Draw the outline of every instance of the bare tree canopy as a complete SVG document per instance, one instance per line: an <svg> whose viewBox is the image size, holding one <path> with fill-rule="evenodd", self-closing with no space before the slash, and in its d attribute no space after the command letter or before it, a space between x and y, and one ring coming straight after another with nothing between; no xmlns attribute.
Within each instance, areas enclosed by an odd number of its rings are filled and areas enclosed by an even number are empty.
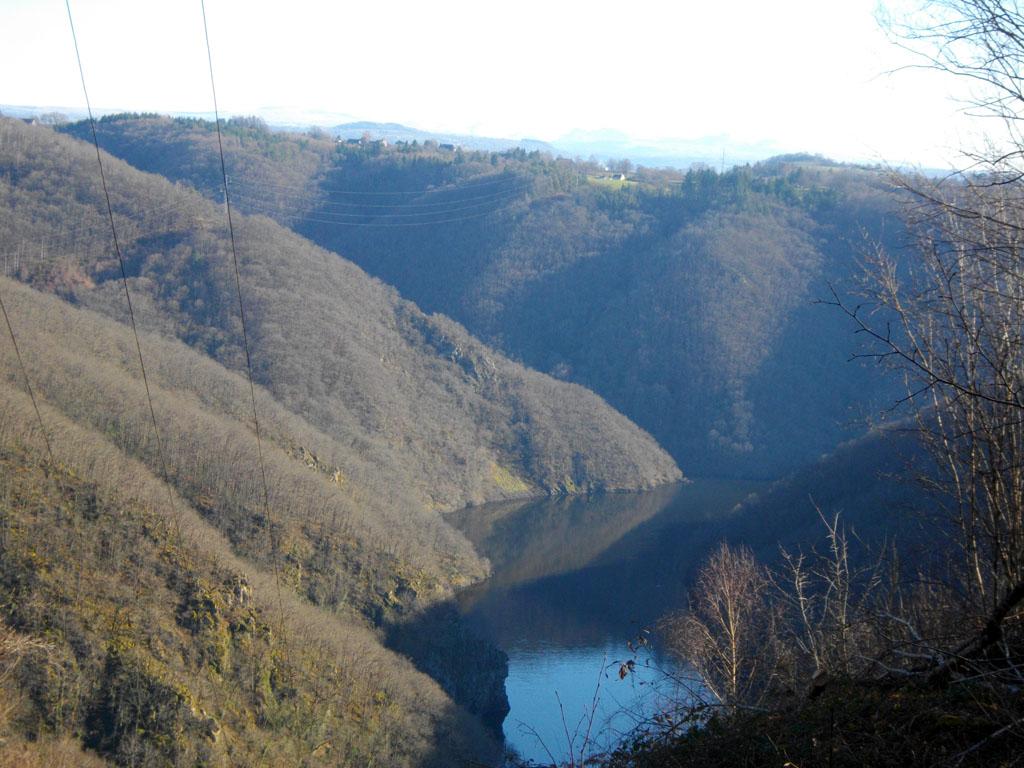
<svg viewBox="0 0 1024 768"><path fill-rule="evenodd" d="M906 193L904 216L913 238L910 248L898 253L879 248L870 257L862 305L837 296L836 303L855 319L868 342L867 354L894 366L906 383L905 403L913 407L922 441L930 448L938 471L929 482L950 509L957 533L959 582L969 597L982 646L1002 640L1001 626L1013 621L1024 593L1024 256L1024 190L1021 173L1024 144L1018 125L1024 113L1021 66L1024 61L1024 17L1016 3L1005 0L943 0L926 4L915 16L890 25L902 44L922 56L922 65L974 81L971 112L996 118L987 151L967 154L966 166L961 174L937 180L906 174L893 175L894 186Z"/></svg>
<svg viewBox="0 0 1024 768"><path fill-rule="evenodd" d="M1020 130L1020 121L1024 114L1024 85L1020 75L1024 61L1024 17L1016 0L928 0L909 13L889 17L883 20L894 41L920 58L920 66L950 74L967 82L970 94L965 107L970 114L1003 122L1000 131L986 131L987 146L979 151L974 148L961 148L971 162L971 169L995 170L1001 173L1012 172L1011 179L1020 179L1019 163L1024 149L1024 135Z"/></svg>

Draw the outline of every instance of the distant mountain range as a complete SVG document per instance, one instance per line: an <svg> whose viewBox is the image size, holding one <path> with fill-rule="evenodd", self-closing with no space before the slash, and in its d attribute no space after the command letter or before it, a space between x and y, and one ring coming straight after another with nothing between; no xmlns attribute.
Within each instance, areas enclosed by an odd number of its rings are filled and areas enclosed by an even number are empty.
<svg viewBox="0 0 1024 768"><path fill-rule="evenodd" d="M472 150L500 152L516 148L570 158L595 159L600 162L627 159L637 165L686 169L696 164L704 164L719 169L760 161L782 153L784 149L774 142L739 143L725 135L680 139L638 139L618 130L574 130L551 142L530 138L489 137L468 134L426 130L398 123L360 120L351 115L321 110L299 110L281 107L265 107L258 110L258 116L274 129L296 131L319 128L340 139L357 139L368 133L372 139L392 142L433 141ZM10 105L0 104L0 114L26 119L46 115L62 115L71 120L84 119L88 114L79 107ZM171 112L171 117L191 117L213 120L213 112ZM115 114L124 111L119 109L96 109L96 116Z"/></svg>
<svg viewBox="0 0 1024 768"><path fill-rule="evenodd" d="M734 166L761 161L783 153L784 149L775 142L740 143L724 134L686 139L679 138L646 140L637 139L619 131L609 130L575 130L553 142L557 153L569 157L594 158L605 162L611 159L628 159L637 164L652 167L665 167L686 169L696 164L707 165L719 170L725 170Z"/></svg>
<svg viewBox="0 0 1024 768"><path fill-rule="evenodd" d="M465 134L430 132L395 123L382 123L366 121L358 121L336 125L328 131L338 138L345 139L361 138L364 134L368 134L374 139L384 139L391 142L434 141L440 144L450 144L464 149L501 152L519 147L528 151L538 151L559 154L558 148L543 141L531 139L514 139L483 137Z"/></svg>
<svg viewBox="0 0 1024 768"><path fill-rule="evenodd" d="M638 140L622 132L609 130L586 131L575 130L552 142L529 139L510 139L425 131L396 123L357 121L337 125L329 129L330 133L341 139L356 139L368 134L373 139L384 139L391 142L433 141L472 150L503 151L519 147L528 151L540 151L567 158L596 159L599 163L627 159L638 165L687 169L695 165L706 165L720 170L739 165L761 161L782 153L783 149L777 143L765 141L749 144L738 143L726 135L681 139Z"/></svg>

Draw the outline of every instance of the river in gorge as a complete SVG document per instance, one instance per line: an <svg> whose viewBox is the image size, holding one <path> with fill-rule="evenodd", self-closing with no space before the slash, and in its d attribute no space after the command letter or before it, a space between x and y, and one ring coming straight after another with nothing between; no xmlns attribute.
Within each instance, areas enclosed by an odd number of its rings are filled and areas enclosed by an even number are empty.
<svg viewBox="0 0 1024 768"><path fill-rule="evenodd" d="M509 655L506 691L511 709L502 725L507 746L524 758L541 764L568 760L570 747L576 756L604 751L671 700L685 696L674 679L685 676L663 649L657 633L647 634L661 615L685 605L689 582L706 554L726 534L733 509L753 488L742 484L704 480L650 491L488 505L458 511L449 518L492 563L493 577L460 594L460 608L470 626ZM634 655L629 645L641 636L651 640ZM634 661L631 673L620 677L622 663Z"/></svg>

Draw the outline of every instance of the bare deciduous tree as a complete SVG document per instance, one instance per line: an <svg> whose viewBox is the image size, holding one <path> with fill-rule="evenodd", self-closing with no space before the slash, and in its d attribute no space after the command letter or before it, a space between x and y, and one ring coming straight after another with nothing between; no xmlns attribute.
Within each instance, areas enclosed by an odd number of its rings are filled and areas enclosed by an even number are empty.
<svg viewBox="0 0 1024 768"><path fill-rule="evenodd" d="M1013 0L936 0L915 15L891 27L901 43L921 56L923 64L972 83L971 111L994 118L1005 130L992 134L987 149L967 154L968 166L963 173L938 181L903 174L894 178L897 186L907 193L906 221L917 242L911 257L900 260L885 252L874 253L866 287L868 304L857 306L837 297L836 301L874 344L867 354L889 362L902 373L907 385L906 401L915 407L918 430L939 469L929 481L950 509L960 556L958 582L966 594L974 638L948 651L949 664L982 654L1003 640L1003 629L1019 615L1024 595L1024 194L1022 168L1024 137L1019 130L1024 111L1024 15Z"/></svg>
<svg viewBox="0 0 1024 768"><path fill-rule="evenodd" d="M663 628L673 651L693 667L703 683L719 702L730 708L757 706L762 703L774 676L777 663L775 613L768 595L771 585L766 571L747 548L731 548L724 542L708 559L699 573L689 609L666 619Z"/></svg>

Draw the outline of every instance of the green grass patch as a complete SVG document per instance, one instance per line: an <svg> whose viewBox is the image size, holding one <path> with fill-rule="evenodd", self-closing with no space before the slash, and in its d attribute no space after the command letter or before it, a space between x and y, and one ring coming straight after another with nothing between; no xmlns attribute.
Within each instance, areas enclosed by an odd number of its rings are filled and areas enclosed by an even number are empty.
<svg viewBox="0 0 1024 768"><path fill-rule="evenodd" d="M607 189L618 190L638 186L639 182L628 180L620 180L598 176L588 175L586 180L590 184Z"/></svg>

